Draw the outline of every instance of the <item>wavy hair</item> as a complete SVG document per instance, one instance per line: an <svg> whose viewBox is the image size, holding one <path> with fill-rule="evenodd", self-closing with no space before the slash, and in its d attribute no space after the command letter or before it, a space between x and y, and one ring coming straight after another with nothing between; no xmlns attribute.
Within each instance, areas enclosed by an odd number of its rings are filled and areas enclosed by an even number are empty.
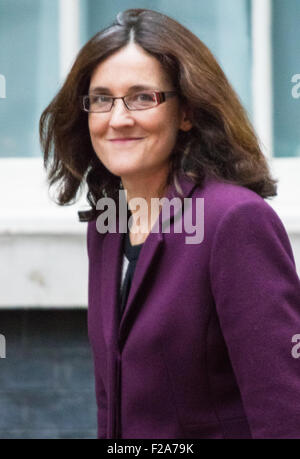
<svg viewBox="0 0 300 459"><path fill-rule="evenodd" d="M87 185L87 200L92 209L79 212L79 220L88 221L97 217L96 203L102 196L111 197L118 203L118 192L121 187L121 179L108 171L96 155L91 144L86 113L82 111L79 101L81 96L88 93L91 75L98 64L112 54L128 44L132 40L150 54L156 57L171 80L182 102L188 107L189 117L194 127L188 132L179 131L176 143L170 157L170 168L167 182L176 184L178 174L184 174L200 186L207 174L227 182L249 188L264 198L277 195L277 181L271 177L267 161L262 152L256 134L244 108L217 61L205 44L190 31L171 18L155 11L144 9L130 9L118 14L112 25L93 36L80 51L62 87L56 96L43 112L40 119L40 140L44 156L44 166L47 172L50 187L57 182L58 186L56 200L59 205L65 205L74 202L85 185Z"/></svg>

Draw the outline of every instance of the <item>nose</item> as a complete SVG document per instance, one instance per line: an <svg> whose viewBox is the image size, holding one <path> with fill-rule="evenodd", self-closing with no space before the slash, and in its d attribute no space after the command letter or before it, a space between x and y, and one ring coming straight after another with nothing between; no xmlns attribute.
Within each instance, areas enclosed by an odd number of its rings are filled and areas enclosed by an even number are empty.
<svg viewBox="0 0 300 459"><path fill-rule="evenodd" d="M109 123L110 127L115 128L119 128L123 126L133 126L134 124L134 120L131 114L131 113L126 107L122 99L116 99L110 113L110 119Z"/></svg>

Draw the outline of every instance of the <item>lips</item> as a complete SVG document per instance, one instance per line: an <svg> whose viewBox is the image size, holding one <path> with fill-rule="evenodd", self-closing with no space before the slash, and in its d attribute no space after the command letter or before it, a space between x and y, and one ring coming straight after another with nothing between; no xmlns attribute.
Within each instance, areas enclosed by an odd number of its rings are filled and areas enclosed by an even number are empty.
<svg viewBox="0 0 300 459"><path fill-rule="evenodd" d="M125 146L133 145L139 141L144 139L142 138L119 138L117 139L109 139L109 140L113 145L118 146Z"/></svg>
<svg viewBox="0 0 300 459"><path fill-rule="evenodd" d="M129 142L143 139L141 138L118 138L116 139L108 139L112 142Z"/></svg>

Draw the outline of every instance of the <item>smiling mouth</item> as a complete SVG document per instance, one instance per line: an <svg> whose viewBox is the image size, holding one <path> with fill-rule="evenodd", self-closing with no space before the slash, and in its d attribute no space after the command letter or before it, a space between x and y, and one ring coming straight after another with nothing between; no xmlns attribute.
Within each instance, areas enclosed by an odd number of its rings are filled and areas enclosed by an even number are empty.
<svg viewBox="0 0 300 459"><path fill-rule="evenodd" d="M115 143L128 143L133 142L138 140L142 140L144 138L120 138L118 139L110 139L110 142Z"/></svg>

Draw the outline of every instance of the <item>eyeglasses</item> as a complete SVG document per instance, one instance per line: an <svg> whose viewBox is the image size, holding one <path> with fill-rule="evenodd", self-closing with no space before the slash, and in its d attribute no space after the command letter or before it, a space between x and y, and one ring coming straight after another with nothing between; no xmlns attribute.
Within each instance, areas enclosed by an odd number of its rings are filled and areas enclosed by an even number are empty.
<svg viewBox="0 0 300 459"><path fill-rule="evenodd" d="M157 106L166 101L167 98L175 96L177 93L174 91L167 91L163 92L153 91L144 91L142 92L138 92L128 95L121 97L113 97L109 95L101 94L94 94L86 95L82 97L82 109L87 112L92 113L99 113L110 112L113 106L116 99L122 99L124 104L128 110L134 111L137 110L145 110L150 109Z"/></svg>

